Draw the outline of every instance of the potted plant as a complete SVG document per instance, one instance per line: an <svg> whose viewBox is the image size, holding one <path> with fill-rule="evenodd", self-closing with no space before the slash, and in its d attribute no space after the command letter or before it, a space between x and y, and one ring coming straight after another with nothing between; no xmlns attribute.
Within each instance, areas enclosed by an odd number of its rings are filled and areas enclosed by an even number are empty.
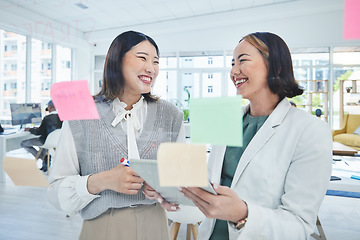
<svg viewBox="0 0 360 240"><path fill-rule="evenodd" d="M182 109L182 110L184 113L184 121L188 121L190 120L189 117L189 109ZM190 98L190 94L189 90L185 87L184 86L184 90L187 94L187 100L189 106Z"/></svg>
<svg viewBox="0 0 360 240"><path fill-rule="evenodd" d="M350 92L352 88L350 85L349 87L345 87L345 88L347 92L347 93L351 93Z"/></svg>

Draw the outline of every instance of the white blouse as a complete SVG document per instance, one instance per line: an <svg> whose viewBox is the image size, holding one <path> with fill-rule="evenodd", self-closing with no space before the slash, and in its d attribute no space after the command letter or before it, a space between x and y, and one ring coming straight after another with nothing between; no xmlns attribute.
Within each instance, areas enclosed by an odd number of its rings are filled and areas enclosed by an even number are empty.
<svg viewBox="0 0 360 240"><path fill-rule="evenodd" d="M69 215L73 215L77 213L93 200L101 195L89 194L87 187L87 180L90 175L80 176L79 162L77 156L75 145L70 126L68 122L64 120L62 127L60 140L57 146L55 157L55 161L53 161L53 166L50 170L50 175L49 180L51 184L48 190L48 198L51 203L59 209L63 210ZM111 104L115 117L112 123L113 128L120 123L123 130L127 133L128 151L128 158L140 158L137 146L136 140L140 135L147 117L147 103L142 96L138 102L134 104L132 110L125 110L127 105L116 98ZM178 135L177 142L185 142L185 134L184 125L182 124Z"/></svg>

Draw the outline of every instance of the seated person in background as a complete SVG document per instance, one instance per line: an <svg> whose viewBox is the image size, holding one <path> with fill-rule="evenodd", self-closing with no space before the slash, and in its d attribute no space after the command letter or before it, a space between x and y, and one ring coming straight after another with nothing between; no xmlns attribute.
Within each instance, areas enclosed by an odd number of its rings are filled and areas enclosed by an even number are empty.
<svg viewBox="0 0 360 240"><path fill-rule="evenodd" d="M48 135L48 134L57 129L61 128L62 124L62 121L60 121L59 117L52 101L53 100L49 101L48 106L45 110L50 112L49 113L48 115L44 117L40 126L41 127L29 128L25 128L25 131L31 131L29 132L35 135L40 135L40 137L28 139L21 142L21 146L25 149L35 157L38 151L33 147L35 146L39 146L43 145ZM47 159L46 151L42 151L39 157L43 160L42 168L40 170L45 171L43 172L47 171L47 165L45 160Z"/></svg>

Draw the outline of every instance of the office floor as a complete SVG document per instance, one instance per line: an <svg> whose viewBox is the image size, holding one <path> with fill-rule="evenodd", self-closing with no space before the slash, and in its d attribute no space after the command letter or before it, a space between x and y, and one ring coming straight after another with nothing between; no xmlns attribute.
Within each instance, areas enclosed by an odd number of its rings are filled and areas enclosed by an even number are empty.
<svg viewBox="0 0 360 240"><path fill-rule="evenodd" d="M47 202L45 188L15 186L7 176L6 183L0 183L0 239L9 240L76 240L80 233L82 221L79 215L68 217L63 213L57 210ZM360 235L360 199L342 197L326 196L320 210L319 215L325 234L328 240L337 240L341 239L354 240L358 240ZM186 226L182 226L179 233L178 240L185 240L186 232ZM22 151L17 150L12 156L16 156L25 155Z"/></svg>

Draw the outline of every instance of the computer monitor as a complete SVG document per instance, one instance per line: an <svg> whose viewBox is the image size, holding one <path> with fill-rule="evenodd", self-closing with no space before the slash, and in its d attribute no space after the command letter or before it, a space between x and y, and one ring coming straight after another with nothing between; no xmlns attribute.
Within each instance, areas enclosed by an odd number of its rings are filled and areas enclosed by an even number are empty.
<svg viewBox="0 0 360 240"><path fill-rule="evenodd" d="M11 111L12 125L20 125L32 123L39 123L42 121L41 110L41 104L39 103L25 103L19 104L15 103L11 103L10 106Z"/></svg>

